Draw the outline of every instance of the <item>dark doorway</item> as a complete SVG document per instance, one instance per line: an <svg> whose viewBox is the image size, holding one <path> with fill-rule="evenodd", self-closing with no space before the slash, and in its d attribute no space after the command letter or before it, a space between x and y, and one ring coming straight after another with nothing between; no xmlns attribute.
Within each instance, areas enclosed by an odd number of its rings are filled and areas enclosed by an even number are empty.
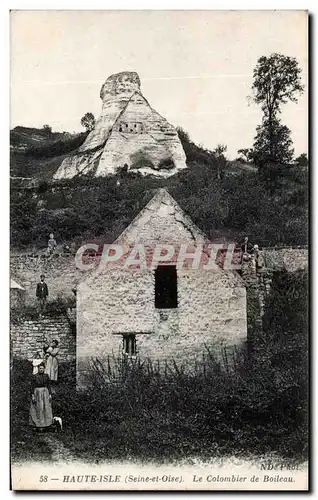
<svg viewBox="0 0 318 500"><path fill-rule="evenodd" d="M167 265L157 266L157 268L155 271L155 308L163 309L178 308L177 297L177 273L176 266Z"/></svg>

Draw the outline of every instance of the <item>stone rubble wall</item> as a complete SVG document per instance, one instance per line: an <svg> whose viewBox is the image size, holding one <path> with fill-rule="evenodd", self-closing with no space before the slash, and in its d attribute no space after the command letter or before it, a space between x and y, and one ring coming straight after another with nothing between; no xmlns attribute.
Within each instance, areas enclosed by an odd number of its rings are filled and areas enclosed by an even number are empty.
<svg viewBox="0 0 318 500"><path fill-rule="evenodd" d="M242 269L242 275L246 288L246 293L240 299L232 294L239 292L238 288L228 288L221 283L217 284L217 295L210 301L215 305L208 320L214 327L216 336L220 340L219 332L233 329L233 334L226 338L225 344L229 345L235 343L237 329L235 326L238 316L231 316L232 305L238 308L238 312L243 311L246 300L248 331L250 330L249 321L257 309L262 313L262 304L270 289L270 277L272 272L285 269L291 272L308 267L308 249L265 249L261 252L264 266L258 270L252 261ZM190 312L185 299L189 291L185 281L184 293L180 303L183 309L181 315L176 311L164 313L160 316L159 312L154 311L150 319L148 312L144 317L149 323L145 324L132 324L129 315L124 315L124 307L127 301L118 310L118 328L129 329L136 326L146 333L137 339L137 348L148 352L151 357L171 352L170 345L171 339L166 338L169 333L165 330L182 331L182 336L175 339L173 349L177 357L181 355L187 360L193 350L195 358L197 350L194 344L203 348L207 338L204 334L200 336L202 320L195 335L195 319L197 312L197 303ZM30 305L35 303L35 289L41 273L45 274L49 289L49 300L61 297L75 297L71 289L80 283L88 273L76 268L74 255L58 255L50 259L41 256L35 257L24 254L11 256L11 273L13 278L25 288L25 304ZM11 351L13 356L25 359L32 359L45 343L56 337L61 343L60 360L67 361L75 359L76 345L73 323L66 316L45 317L35 320L26 320L17 324L11 323ZM101 346L103 352L94 349L91 354L96 357L107 352L121 353L122 346L120 337L113 334L107 335L109 344ZM82 317L81 322L90 321L94 330L99 327L99 320L90 316L94 312L87 303L81 311ZM224 318L224 325L217 321L217 301L221 299L225 302L220 304L220 315L227 309L228 317ZM200 283L193 290L208 288L214 290L216 283ZM100 317L100 325L108 329L112 326L105 319L107 315ZM148 331L155 331L155 338L148 336ZM105 288L105 283L101 282L97 288ZM152 276L148 286L153 290ZM153 305L153 296L148 299ZM97 345L96 338L92 345ZM113 302L109 307L115 307ZM76 311L72 311L73 317Z"/></svg>
<svg viewBox="0 0 318 500"><path fill-rule="evenodd" d="M213 353L218 352L224 347L237 346L246 343L246 293L243 282L239 283L223 272L202 272L198 270L178 270L178 305L177 309L159 310L155 308L154 291L154 274L150 271L134 271L122 269L114 269L104 274L103 272L93 275L79 285L77 295L77 362L78 372L82 372L91 358L103 361L109 356L119 357L122 352L123 334L135 333L137 340L137 350L141 359L164 360L173 360L188 367L201 359L203 353L207 353L207 346Z"/></svg>
<svg viewBox="0 0 318 500"><path fill-rule="evenodd" d="M24 298L26 304L35 304L36 300L35 296L36 286L42 273L45 274L49 290L49 300L61 297L74 297L72 290L87 275L87 271L76 269L75 256L66 254L57 254L49 259L44 255L32 256L28 254L12 254L10 258L10 267L11 277L14 279L25 289ZM298 249L286 248L288 249L265 249L261 252L264 264L262 269L268 272L278 271L285 269L291 273L299 269L304 269L308 267L308 249ZM175 228L172 227L173 231L167 231L167 241L176 235ZM248 276L244 276L248 287L254 275L249 271ZM181 238L179 233L177 233L180 241L184 238L189 238L189 234L186 230ZM158 210L158 223L161 223L160 214ZM143 234L133 233L133 238ZM127 236L126 241L131 242ZM161 221L164 223L164 216ZM118 240L117 243L124 243Z"/></svg>
<svg viewBox="0 0 318 500"><path fill-rule="evenodd" d="M48 258L44 255L34 256L23 254L11 255L10 260L10 269L11 275L25 290L25 303L28 305L35 305L37 300L35 295L36 291L36 286L40 279L41 274L45 275L49 293L48 301L59 298L57 297L66 298L74 297L72 290L77 283L85 276L85 271L76 268L75 259L74 255L60 254L55 254L52 258Z"/></svg>
<svg viewBox="0 0 318 500"><path fill-rule="evenodd" d="M285 270L289 272L294 272L301 269L306 269L308 266L308 248L282 248L280 249L265 249L262 253L264 257L264 267L274 271Z"/></svg>
<svg viewBox="0 0 318 500"><path fill-rule="evenodd" d="M42 352L43 346L49 344L54 339L59 340L59 353L58 358L60 362L75 361L76 353L76 337L66 316L61 315L54 317L46 317L30 320L26 319L17 323L12 323L10 330L10 341L11 355L16 358L31 360L37 357L38 352Z"/></svg>

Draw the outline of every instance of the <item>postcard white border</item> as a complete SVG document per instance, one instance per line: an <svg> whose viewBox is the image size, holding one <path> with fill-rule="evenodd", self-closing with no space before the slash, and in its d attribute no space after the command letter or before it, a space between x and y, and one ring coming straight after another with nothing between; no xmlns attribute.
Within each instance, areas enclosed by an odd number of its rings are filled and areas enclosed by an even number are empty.
<svg viewBox="0 0 318 500"><path fill-rule="evenodd" d="M8 306L9 258L8 236L9 232L9 146L9 71L9 9L128 9L215 9L226 10L239 9L250 10L263 9L268 10L281 9L292 10L296 9L303 10L308 9L314 16L317 12L317 2L312 0L304 2L275 0L259 1L240 1L230 0L214 1L202 0L178 2L174 0L147 1L111 0L106 2L102 0L78 1L65 0L47 1L11 1L4 0L1 4L1 31L2 43L0 43L2 76L1 81L2 89L1 96L2 100L1 127L2 158L3 178L0 184L1 194L1 233L4 237L0 249L0 256L2 265L1 294L1 329L3 336L0 358L2 387L1 395L2 401L8 405L2 405L1 418L1 470L0 489L2 498L7 498L13 494L9 490L9 432L9 342L8 327L9 323ZM312 177L313 182L312 231L312 246L316 249L316 220L314 219L316 212L317 174ZM316 329L316 312L318 308L318 300L316 293L312 305L312 346L314 350L312 360L316 359L317 350L317 343L314 338ZM314 398L312 419L313 433L313 444L312 455L316 450L317 436L315 422L318 399ZM312 276L314 280L313 292L316 292L317 274L317 268L315 260L315 251L312 256L314 268ZM317 387L317 372L316 363L312 362L313 373L312 386ZM312 78L315 82L315 66L317 66L317 52L314 49L312 73ZM315 158L315 142L317 130L315 126L312 135L313 161ZM317 100L311 102L313 118L317 115ZM317 469L312 471L312 482L315 487L314 477ZM316 36L314 32L313 36L314 42ZM32 493L29 497L36 497ZM312 391L314 396L317 391Z"/></svg>

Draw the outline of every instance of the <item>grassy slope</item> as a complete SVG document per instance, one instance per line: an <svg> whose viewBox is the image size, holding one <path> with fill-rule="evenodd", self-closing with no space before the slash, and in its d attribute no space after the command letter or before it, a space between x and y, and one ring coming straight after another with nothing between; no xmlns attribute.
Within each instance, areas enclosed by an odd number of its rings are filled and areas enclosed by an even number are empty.
<svg viewBox="0 0 318 500"><path fill-rule="evenodd" d="M31 156L28 156L23 153L17 152L11 152L10 164L11 176L25 177L30 178L40 179L46 181L50 181L66 155L57 156L50 158L35 158Z"/></svg>
<svg viewBox="0 0 318 500"><path fill-rule="evenodd" d="M29 127L18 126L10 131L10 145L17 148L22 147L43 146L52 142L62 137L64 133L55 133L57 132L48 133L46 130Z"/></svg>
<svg viewBox="0 0 318 500"><path fill-rule="evenodd" d="M10 132L10 143L11 147L10 156L10 168L11 176L28 177L47 181L52 179L53 175L60 165L65 156L79 147L84 141L87 136L86 132L78 134L58 133L53 133L49 134L42 129L29 128L23 127L17 127Z"/></svg>
<svg viewBox="0 0 318 500"><path fill-rule="evenodd" d="M75 150L86 137L87 133L77 134L53 133L48 135L46 131L41 129L22 127L15 127L10 133L11 156L10 160L11 174L13 176L26 177L49 181L67 154ZM211 153L197 146L191 142L187 135L183 131L181 137L190 165L194 160L204 164L213 163L214 159ZM227 173L238 174L242 171L256 172L256 166L247 163L235 161L227 161ZM56 153L60 148L61 154Z"/></svg>
<svg viewBox="0 0 318 500"><path fill-rule="evenodd" d="M222 178L218 178L217 160L214 155L191 142L187 136L180 136L188 159L189 168L167 179L144 178L132 173L127 173L100 179L81 179L54 183L54 191L43 181L49 181L65 155L85 140L86 134L58 138L39 147L30 146L27 152L23 153L13 150L11 168L14 175L38 178L43 185L30 197L30 192L12 189L11 194L11 246L17 248L41 248L46 245L47 235L53 231L58 242L79 243L97 238L111 243L148 202L158 187L166 187L197 225L213 240L224 238L239 241L246 235L260 245L302 245L307 243L307 172L298 167L278 169L273 177L265 180L252 166L241 168L238 161L225 166Z"/></svg>

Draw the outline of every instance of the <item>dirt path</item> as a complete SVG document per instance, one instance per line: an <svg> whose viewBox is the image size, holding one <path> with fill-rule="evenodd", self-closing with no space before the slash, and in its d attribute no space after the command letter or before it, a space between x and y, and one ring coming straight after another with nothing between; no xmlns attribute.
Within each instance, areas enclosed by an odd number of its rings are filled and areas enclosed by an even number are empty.
<svg viewBox="0 0 318 500"><path fill-rule="evenodd" d="M44 441L51 450L51 460L54 462L74 462L75 458L67 447L62 443L57 434L47 434L42 437Z"/></svg>

